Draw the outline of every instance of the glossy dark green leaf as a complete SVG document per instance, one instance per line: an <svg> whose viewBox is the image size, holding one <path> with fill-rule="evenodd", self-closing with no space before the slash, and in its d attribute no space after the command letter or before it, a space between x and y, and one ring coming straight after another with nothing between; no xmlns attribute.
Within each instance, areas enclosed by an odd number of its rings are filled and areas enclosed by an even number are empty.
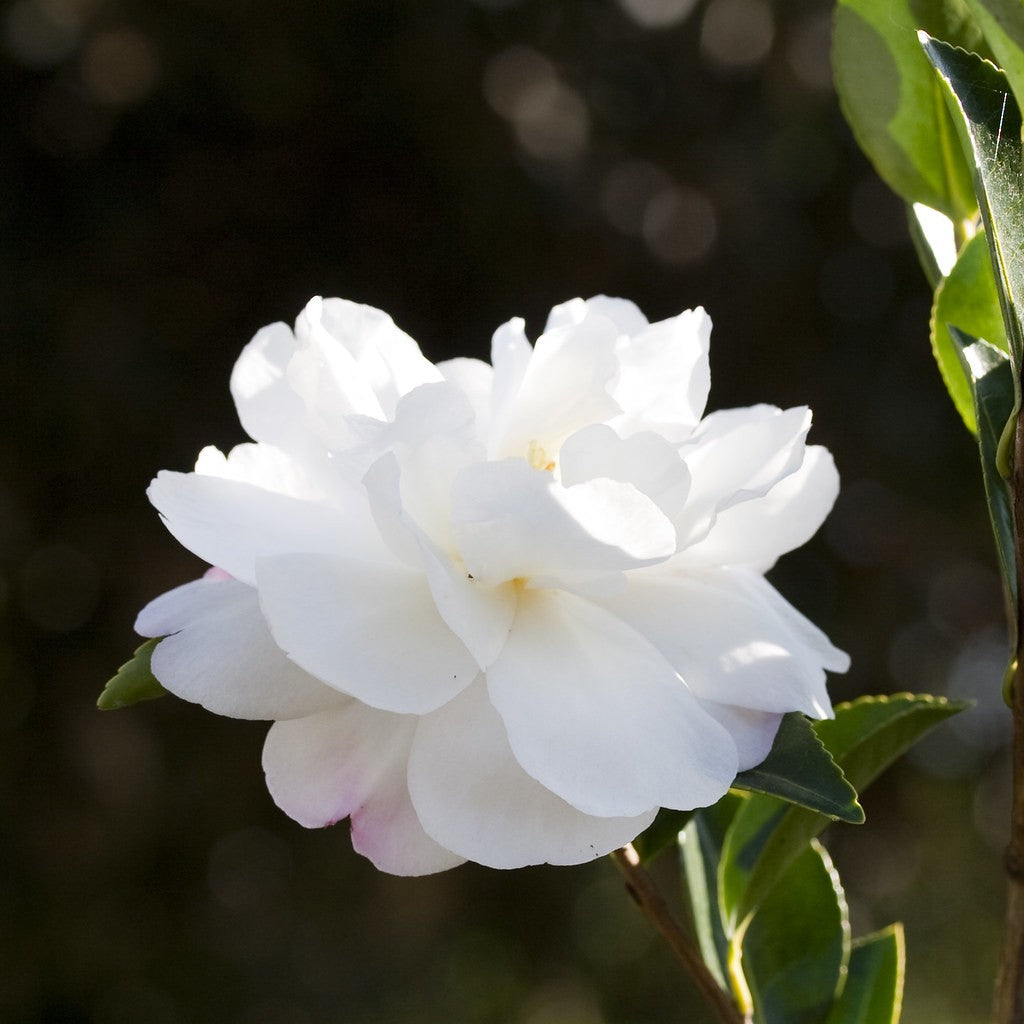
<svg viewBox="0 0 1024 1024"><path fill-rule="evenodd" d="M826 1024L898 1024L901 1012L904 976L905 952L902 925L894 924L883 930L853 941L848 966L846 981L841 994L827 1019Z"/></svg>
<svg viewBox="0 0 1024 1024"><path fill-rule="evenodd" d="M793 712L784 717L769 756L759 766L739 774L733 784L734 788L762 793L821 812L832 818L858 824L864 821L863 810L858 802L856 793L817 736L809 720L801 714Z"/></svg>
<svg viewBox="0 0 1024 1024"><path fill-rule="evenodd" d="M151 673L150 662L152 652L159 642L158 638L148 640L137 648L132 659L120 667L114 677L107 682L97 702L97 707L103 710L111 710L123 708L139 702L163 696L167 692Z"/></svg>
<svg viewBox="0 0 1024 1024"><path fill-rule="evenodd" d="M973 54L925 36L921 44L951 94L969 135L974 163L974 181L995 271L995 281L1000 297L1005 328L1014 367L1019 367L1024 349L1024 333L1019 316L1024 304L1024 169L1022 165L1021 114L1005 75L991 64Z"/></svg>
<svg viewBox="0 0 1024 1024"><path fill-rule="evenodd" d="M982 231L961 248L955 267L936 289L930 322L932 350L950 396L969 430L977 434L974 388L970 373L961 356L961 347L955 343L949 329L950 324L975 338L982 338L1005 352L1009 352L987 241ZM1011 405L1012 409L1012 381L1011 377Z"/></svg>
<svg viewBox="0 0 1024 1024"><path fill-rule="evenodd" d="M940 697L900 694L892 696L866 697L835 707L835 719L815 723L815 730L851 785L860 793L887 767L933 727L969 705ZM783 873L809 842L823 831L831 819L819 813L800 807L790 807L764 845L738 906L738 916L745 917L764 900ZM751 800L769 799L752 795Z"/></svg>
<svg viewBox="0 0 1024 1024"><path fill-rule="evenodd" d="M1003 582L1012 608L1016 608L1018 599L1015 561L1013 516L1010 490L1000 468L999 448L1003 432L1012 415L1014 404L1014 379L1008 355L993 346L965 335L954 327L949 330L970 387L978 430L977 434L984 486Z"/></svg>
<svg viewBox="0 0 1024 1024"><path fill-rule="evenodd" d="M1024 99L1024 4L1019 0L967 0L968 7L982 32L994 58L995 63L1002 68L1020 104ZM947 38L940 32L930 32L940 38Z"/></svg>
<svg viewBox="0 0 1024 1024"><path fill-rule="evenodd" d="M980 34L965 15L963 3L954 0L838 0L832 54L836 85L842 108L858 142L884 180L906 201L923 203L960 222L972 216L977 207L971 184L971 174L953 119L918 44L916 32L922 28L969 46L981 43Z"/></svg>
<svg viewBox="0 0 1024 1024"><path fill-rule="evenodd" d="M728 988L725 971L728 943L719 912L718 875L725 836L733 817L743 802L743 797L730 793L712 807L700 809L694 813L680 837L684 876L695 932L703 959L709 970L724 989Z"/></svg>
<svg viewBox="0 0 1024 1024"><path fill-rule="evenodd" d="M663 808L659 812L654 822L632 842L642 864L646 864L666 849L676 845L680 834L692 816L693 811L677 811Z"/></svg>
<svg viewBox="0 0 1024 1024"><path fill-rule="evenodd" d="M742 937L742 973L752 997L757 1024L822 1024L843 985L850 952L850 932L846 901L838 876L825 850L813 840L784 872L751 921Z"/></svg>

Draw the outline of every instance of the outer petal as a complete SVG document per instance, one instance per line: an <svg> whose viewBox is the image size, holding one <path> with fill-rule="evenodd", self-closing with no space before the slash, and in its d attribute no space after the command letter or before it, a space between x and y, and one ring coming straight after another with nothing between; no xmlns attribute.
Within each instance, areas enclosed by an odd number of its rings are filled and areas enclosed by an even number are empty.
<svg viewBox="0 0 1024 1024"><path fill-rule="evenodd" d="M804 441L811 419L809 410L803 407L782 411L770 406L757 406L714 413L705 419L682 450L682 454L692 474L692 482L681 537L681 547L687 538L694 543L705 536L716 515L730 507L765 494L783 478L798 469L804 456Z"/></svg>
<svg viewBox="0 0 1024 1024"><path fill-rule="evenodd" d="M363 528L363 516L350 517L324 503L306 501L233 480L204 475L163 471L153 480L147 493L171 533L187 548L210 564L219 566L234 577L248 583L255 583L255 561L262 556L302 550L339 554L358 553L367 558L381 549L375 530Z"/></svg>
<svg viewBox="0 0 1024 1024"><path fill-rule="evenodd" d="M564 326L579 324L589 317L603 317L614 324L619 334L629 336L638 334L648 327L648 320L634 303L629 300L599 295L585 300L577 298L553 307L549 315L545 328L545 332Z"/></svg>
<svg viewBox="0 0 1024 1024"><path fill-rule="evenodd" d="M678 565L697 568L713 566L744 565L765 573L781 555L806 543L820 527L833 505L839 490L839 479L831 455L822 446L807 447L803 463L798 470L783 478L763 496L736 505L719 514L707 537L681 554Z"/></svg>
<svg viewBox="0 0 1024 1024"><path fill-rule="evenodd" d="M165 687L182 699L198 703L214 713L244 719L284 719L305 716L343 702L347 699L298 668L276 647L260 612L255 589L237 581L201 579L161 595L142 610L136 622L137 631L146 636L164 636L152 655L152 672Z"/></svg>
<svg viewBox="0 0 1024 1024"><path fill-rule="evenodd" d="M783 717L781 713L758 711L702 700L701 705L704 710L726 728L737 747L740 771L745 771L762 763L769 754Z"/></svg>
<svg viewBox="0 0 1024 1024"><path fill-rule="evenodd" d="M208 446L201 451L196 461L195 470L196 474L252 484L269 491L311 501L322 501L325 497L305 471L303 464L281 449L267 444L238 444L225 457L216 447Z"/></svg>
<svg viewBox="0 0 1024 1024"><path fill-rule="evenodd" d="M453 538L470 574L490 584L536 575L549 579L587 578L662 561L675 550L675 531L660 509L634 486L607 479L594 480L566 488L557 483L550 473L532 468L519 459L471 465L457 477L453 489Z"/></svg>
<svg viewBox="0 0 1024 1024"><path fill-rule="evenodd" d="M284 555L260 560L256 568L260 603L275 640L294 662L321 680L377 709L419 715L442 705L472 681L478 669L473 657L440 617L424 576L398 565L372 564L321 555Z"/></svg>
<svg viewBox="0 0 1024 1024"><path fill-rule="evenodd" d="M233 369L230 386L242 426L251 438L286 448L292 448L304 441L303 429L304 405L287 380L287 367L298 346L291 329L283 323L276 323L260 330L242 352Z"/></svg>
<svg viewBox="0 0 1024 1024"><path fill-rule="evenodd" d="M622 415L611 421L611 425L625 437L639 430L653 430L672 442L686 439L703 414L710 386L708 354L712 321L701 307L652 325L627 339L620 339L617 349L619 372L612 389L613 396L622 409Z"/></svg>
<svg viewBox="0 0 1024 1024"><path fill-rule="evenodd" d="M750 573L723 571L700 575L634 574L625 592L604 604L644 636L664 655L694 694L700 698L751 709L780 713L797 710L818 718L832 716L826 689L822 655L794 632L765 595L751 586Z"/></svg>
<svg viewBox="0 0 1024 1024"><path fill-rule="evenodd" d="M399 398L421 384L440 381L442 375L421 353L415 341L395 326L390 316L372 307L338 299L314 299L304 309L296 324L296 334L302 346L302 356L293 365L293 380L308 402L316 395L315 405L327 421L339 412L356 413L390 419Z"/></svg>
<svg viewBox="0 0 1024 1024"><path fill-rule="evenodd" d="M301 824L311 828L332 824L347 816L352 816L353 845L383 870L410 875L431 873L456 866L462 859L439 846L423 832L413 810L404 781L409 746L414 727L414 719L378 712L354 701L340 709L273 725L264 744L263 761L268 789L279 807Z"/></svg>
<svg viewBox="0 0 1024 1024"><path fill-rule="evenodd" d="M490 703L482 679L439 710L419 720L409 762L409 786L415 808L425 829L441 844L478 863L497 868L511 868L540 863L573 864L592 860L629 842L653 820L657 807L637 817L599 818L585 815L550 792L523 771L513 756L500 718Z"/></svg>
<svg viewBox="0 0 1024 1024"><path fill-rule="evenodd" d="M486 674L490 696L505 724L515 758L530 775L584 813L605 816L644 815L653 805L685 809L712 804L726 791L737 771L737 751L727 732L702 709L665 660L644 638L612 615L588 601L566 593L530 591L522 594L516 620L502 655Z"/></svg>

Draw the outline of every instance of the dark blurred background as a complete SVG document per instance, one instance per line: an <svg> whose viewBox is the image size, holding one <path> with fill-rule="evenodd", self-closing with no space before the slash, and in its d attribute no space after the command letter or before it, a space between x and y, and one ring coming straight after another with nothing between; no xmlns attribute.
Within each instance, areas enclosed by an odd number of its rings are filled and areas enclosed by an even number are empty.
<svg viewBox="0 0 1024 1024"><path fill-rule="evenodd" d="M492 329L516 313L537 333L552 303L601 292L634 298L653 320L702 303L714 317L712 408L766 401L815 409L813 438L833 449L845 488L822 535L775 569L774 582L854 657L850 674L832 683L835 699L895 690L944 691L979 701L868 792L866 826L832 829L827 840L845 878L856 932L905 920L910 954L905 1022L967 1024L986 1020L1001 917L1008 719L998 697L1005 647L1000 595L972 443L948 402L927 348L928 293L907 240L902 211L861 157L839 113L828 66L830 6L822 0L380 0L326 4L300 0L20 0L0 6L0 417L0 1021L58 1024L404 1024L408 1023L641 1024L704 1020L693 992L628 903L611 864L502 873L469 866L425 881L383 877L350 850L345 828L307 833L273 808L258 769L264 725L221 720L171 698L112 714L93 709L100 687L137 644L130 625L143 603L203 568L163 531L143 492L158 468L188 469L201 446L243 441L226 388L232 361L257 327L294 316L312 294L338 295L384 307L435 358L486 353Z"/></svg>

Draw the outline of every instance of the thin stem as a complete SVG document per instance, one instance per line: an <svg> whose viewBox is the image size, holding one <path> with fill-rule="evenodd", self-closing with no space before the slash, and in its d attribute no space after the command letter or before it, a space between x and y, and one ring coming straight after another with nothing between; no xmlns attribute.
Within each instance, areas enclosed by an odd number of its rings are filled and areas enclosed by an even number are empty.
<svg viewBox="0 0 1024 1024"><path fill-rule="evenodd" d="M649 874L642 866L638 855L631 843L610 855L625 877L627 890L634 901L660 934L691 977L702 995L723 1024L749 1024L749 1018L745 1020L727 993L722 990L706 966L693 942L675 919Z"/></svg>
<svg viewBox="0 0 1024 1024"><path fill-rule="evenodd" d="M1012 795L1010 837L1005 860L1008 882L1007 902L1003 946L997 980L994 1018L997 1024L1020 1024L1024 1019L1024 622L1018 607L1016 629L1016 667L1012 688L1013 739L1012 756ZM1018 416L1015 435L1013 468L1010 482L1014 513L1014 524L1018 594L1024 584L1024 416Z"/></svg>

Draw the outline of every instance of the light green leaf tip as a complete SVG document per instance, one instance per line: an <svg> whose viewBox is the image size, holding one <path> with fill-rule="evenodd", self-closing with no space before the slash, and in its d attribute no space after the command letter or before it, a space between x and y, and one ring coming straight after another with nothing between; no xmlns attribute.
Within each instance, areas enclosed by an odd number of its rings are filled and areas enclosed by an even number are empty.
<svg viewBox="0 0 1024 1024"><path fill-rule="evenodd" d="M153 651L162 638L155 638L146 641L136 649L133 658L120 667L114 677L108 681L97 701L97 707L101 710L115 710L130 706L139 702L164 696L167 692L152 674L150 661Z"/></svg>

